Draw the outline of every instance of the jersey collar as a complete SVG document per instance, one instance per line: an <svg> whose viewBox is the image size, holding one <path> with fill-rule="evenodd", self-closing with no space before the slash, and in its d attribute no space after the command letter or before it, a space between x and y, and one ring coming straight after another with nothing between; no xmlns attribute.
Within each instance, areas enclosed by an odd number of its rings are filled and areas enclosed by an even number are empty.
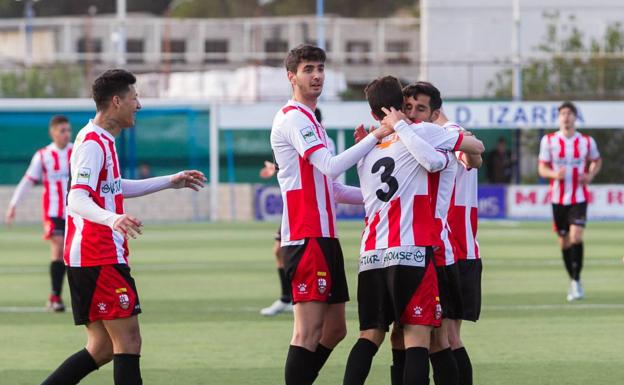
<svg viewBox="0 0 624 385"><path fill-rule="evenodd" d="M89 122L97 133L101 135L103 135L107 138L113 141L115 141L115 137L103 128L94 123L92 119L90 119Z"/></svg>

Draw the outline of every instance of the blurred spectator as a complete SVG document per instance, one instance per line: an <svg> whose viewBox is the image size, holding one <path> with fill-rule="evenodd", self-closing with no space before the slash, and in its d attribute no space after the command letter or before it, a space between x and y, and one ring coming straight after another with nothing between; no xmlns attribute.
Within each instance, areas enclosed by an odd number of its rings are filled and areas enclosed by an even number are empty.
<svg viewBox="0 0 624 385"><path fill-rule="evenodd" d="M138 179L146 179L152 177L152 173L151 168L148 163L141 163L138 168Z"/></svg>
<svg viewBox="0 0 624 385"><path fill-rule="evenodd" d="M513 166L515 162L514 158L511 153L507 148L505 137L499 137L495 149L489 152L486 159L487 167L487 178L489 183L499 183L508 184L511 182Z"/></svg>

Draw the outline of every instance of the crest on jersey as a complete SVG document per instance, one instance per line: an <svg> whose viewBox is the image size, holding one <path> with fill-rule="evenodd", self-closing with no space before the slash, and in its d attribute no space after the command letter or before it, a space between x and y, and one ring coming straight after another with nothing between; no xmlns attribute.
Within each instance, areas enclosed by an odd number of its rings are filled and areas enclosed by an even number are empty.
<svg viewBox="0 0 624 385"><path fill-rule="evenodd" d="M306 126L306 127L300 130L300 132L305 142L309 144L319 141L319 140L312 126Z"/></svg>
<svg viewBox="0 0 624 385"><path fill-rule="evenodd" d="M78 170L76 178L76 183L79 184L88 184L90 179L91 173L91 169L86 167L83 167Z"/></svg>

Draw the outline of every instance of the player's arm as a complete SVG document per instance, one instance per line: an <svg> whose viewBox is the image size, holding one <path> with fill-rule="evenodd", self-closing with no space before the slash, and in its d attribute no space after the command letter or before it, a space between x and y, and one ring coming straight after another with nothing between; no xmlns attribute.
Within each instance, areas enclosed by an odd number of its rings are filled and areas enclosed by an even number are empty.
<svg viewBox="0 0 624 385"><path fill-rule="evenodd" d="M592 182L595 177L599 172L601 170L602 164L602 159L600 158L596 158L598 159L591 160L589 164L587 173L584 176L583 184L588 184Z"/></svg>
<svg viewBox="0 0 624 385"><path fill-rule="evenodd" d="M481 167L483 160L481 155L485 150L483 143L476 138L473 134L466 130L457 123L449 121L443 110L441 110L438 119L434 122L448 130L463 132L462 141L459 147L460 152L457 155L460 162L468 169ZM465 152L461 149L464 147L468 147L480 151L470 152ZM477 143L470 139L468 141L464 142L469 136L479 141Z"/></svg>
<svg viewBox="0 0 624 385"><path fill-rule="evenodd" d="M565 168L561 167L556 173L552 167L552 161L549 142L547 137L545 135L541 140L540 144L538 171L539 176L546 179L561 180L565 177Z"/></svg>
<svg viewBox="0 0 624 385"><path fill-rule="evenodd" d="M462 152L460 152L458 158L463 165L467 168L469 169L476 168L480 168L483 162L482 156L479 154L470 154Z"/></svg>
<svg viewBox="0 0 624 385"><path fill-rule="evenodd" d="M9 203L5 217L5 223L10 226L12 224L16 214L16 208L19 203L28 193L35 184L36 183L41 180L42 174L42 164L41 153L37 152L33 157L25 174L18 184L13 194Z"/></svg>
<svg viewBox="0 0 624 385"><path fill-rule="evenodd" d="M386 125L392 125L394 129L401 141L416 160L429 172L436 172L445 168L448 164L448 154L437 150L417 134L417 133L404 119L405 115L392 107L389 109L383 108L382 109L386 115L382 121L382 127Z"/></svg>
<svg viewBox="0 0 624 385"><path fill-rule="evenodd" d="M323 144L312 151L308 156L308 160L325 175L333 179L337 177L353 166L363 157L374 148L378 141L392 132L392 129L384 128L379 128L370 133L358 143L339 154L334 156Z"/></svg>
<svg viewBox="0 0 624 385"><path fill-rule="evenodd" d="M172 188L178 189L183 188L189 188L197 191L204 187L204 182L207 180L202 172L195 170L186 170L175 174L139 180L122 179L122 189L124 197L129 198L142 196L154 193L165 189Z"/></svg>
<svg viewBox="0 0 624 385"><path fill-rule="evenodd" d="M352 186L345 185L339 182L333 181L333 188L335 201L338 203L353 204L363 204L363 196L360 188Z"/></svg>

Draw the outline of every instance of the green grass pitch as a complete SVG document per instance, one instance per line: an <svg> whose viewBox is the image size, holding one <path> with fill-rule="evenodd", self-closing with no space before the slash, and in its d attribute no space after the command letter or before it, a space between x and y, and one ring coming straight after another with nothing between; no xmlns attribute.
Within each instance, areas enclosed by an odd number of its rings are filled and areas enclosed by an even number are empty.
<svg viewBox="0 0 624 385"><path fill-rule="evenodd" d="M257 311L277 298L278 286L271 249L276 224L251 223L243 224L146 225L144 237L131 243L131 260L144 312L140 317L143 339L142 368L144 383L151 385L237 384L274 385L283 383L283 365L292 329L292 316L287 314L265 319ZM481 223L479 237L484 258L483 305L482 319L477 324L465 324L463 335L473 363L476 385L526 385L624 384L624 263L624 223L589 223L585 241L586 259L583 277L587 299L571 304L565 302L567 280L550 223L490 223ZM49 246L41 240L41 230L37 226L0 230L0 385L37 384L66 357L83 346L85 339L83 328L73 326L71 315L38 312L48 293L47 259ZM317 380L318 384L341 384L347 355L358 334L356 304L353 299L347 306L348 336L336 349ZM361 223L339 223L339 229L345 254L352 299L356 292L356 261ZM390 349L385 343L375 358L368 384L389 384ZM112 384L112 367L108 365L84 380L84 384Z"/></svg>

